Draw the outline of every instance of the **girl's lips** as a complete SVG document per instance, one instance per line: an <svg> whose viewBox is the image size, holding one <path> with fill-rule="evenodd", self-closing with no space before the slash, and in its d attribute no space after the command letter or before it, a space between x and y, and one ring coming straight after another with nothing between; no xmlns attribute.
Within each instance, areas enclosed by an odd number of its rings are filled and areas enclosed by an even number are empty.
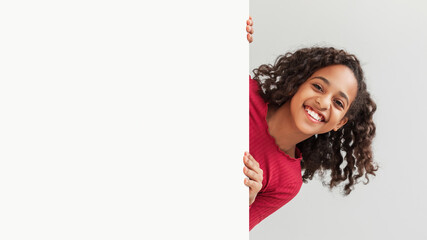
<svg viewBox="0 0 427 240"><path fill-rule="evenodd" d="M309 106L303 105L304 107L304 111L306 115L309 119L310 120L315 123L320 123L325 121L325 117L323 115L316 111L312 108ZM321 121L319 121L311 116L306 110L307 109L308 109L314 112L315 112L321 117Z"/></svg>

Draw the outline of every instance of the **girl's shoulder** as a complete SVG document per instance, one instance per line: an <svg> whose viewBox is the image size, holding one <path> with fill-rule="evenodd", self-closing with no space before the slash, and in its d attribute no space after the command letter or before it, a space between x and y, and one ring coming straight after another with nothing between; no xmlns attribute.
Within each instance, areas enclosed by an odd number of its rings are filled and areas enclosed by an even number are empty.
<svg viewBox="0 0 427 240"><path fill-rule="evenodd" d="M249 74L250 90L250 98L253 99L255 98L260 102L266 105L267 110L266 117L267 122L271 117L277 111L278 107L272 105L265 102L259 94L260 88L259 84L257 80L252 79L252 78Z"/></svg>
<svg viewBox="0 0 427 240"><path fill-rule="evenodd" d="M257 81L255 80L249 75L249 84L250 90L259 90L259 85Z"/></svg>

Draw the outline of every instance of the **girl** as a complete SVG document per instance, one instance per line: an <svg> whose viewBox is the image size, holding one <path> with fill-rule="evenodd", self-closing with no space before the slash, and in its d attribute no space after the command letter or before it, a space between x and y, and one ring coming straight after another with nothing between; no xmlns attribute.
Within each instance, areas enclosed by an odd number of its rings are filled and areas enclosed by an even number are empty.
<svg viewBox="0 0 427 240"><path fill-rule="evenodd" d="M250 81L250 154L245 152L244 161L245 184L249 187L250 229L291 200L299 191L302 183L312 179L316 172L323 176L325 172L330 172L331 179L328 184L330 190L346 180L343 191L346 196L352 191L354 186L363 175L369 183L368 174L374 175L378 168L373 161L371 145L376 129L373 120L373 115L376 110L376 105L367 90L362 69L356 56L331 47L327 48L312 47L302 49L280 56L273 65L265 64L253 70L254 76ZM248 41L252 43L252 19L247 20Z"/></svg>

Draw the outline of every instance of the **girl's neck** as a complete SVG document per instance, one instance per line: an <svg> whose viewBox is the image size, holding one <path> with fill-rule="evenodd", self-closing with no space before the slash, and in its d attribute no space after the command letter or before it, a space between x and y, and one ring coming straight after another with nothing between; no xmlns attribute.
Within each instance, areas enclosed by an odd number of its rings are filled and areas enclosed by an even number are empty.
<svg viewBox="0 0 427 240"><path fill-rule="evenodd" d="M270 135L275 139L276 143L283 152L287 153L291 157L295 157L295 152L296 144L312 136L310 136L300 132L297 128L294 122L290 112L290 101L288 101L278 108L269 108L267 112L267 122Z"/></svg>

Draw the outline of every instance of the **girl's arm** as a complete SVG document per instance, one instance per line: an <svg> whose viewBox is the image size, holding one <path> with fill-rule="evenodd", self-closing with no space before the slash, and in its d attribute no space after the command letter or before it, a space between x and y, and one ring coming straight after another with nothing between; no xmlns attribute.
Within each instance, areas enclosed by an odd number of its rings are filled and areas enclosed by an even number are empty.
<svg viewBox="0 0 427 240"><path fill-rule="evenodd" d="M253 40L253 38L252 34L254 33L253 26L252 28L253 24L252 17L249 17L249 18L246 23L247 23L246 29L247 33L247 39L250 44Z"/></svg>

